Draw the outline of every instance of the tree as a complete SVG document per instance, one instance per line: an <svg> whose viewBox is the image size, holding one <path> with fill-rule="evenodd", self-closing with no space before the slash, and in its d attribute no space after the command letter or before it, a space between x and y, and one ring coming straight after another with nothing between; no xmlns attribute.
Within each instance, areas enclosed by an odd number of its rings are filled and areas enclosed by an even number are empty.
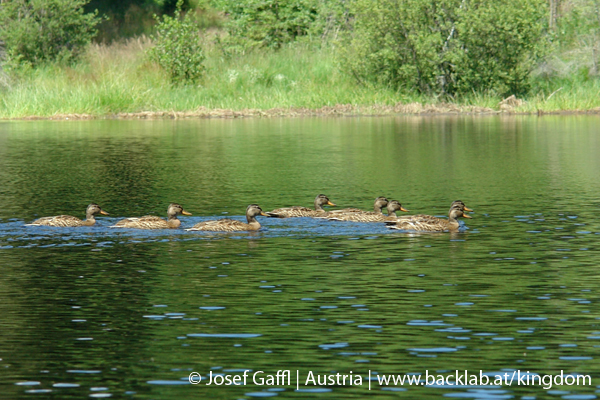
<svg viewBox="0 0 600 400"><path fill-rule="evenodd" d="M312 23L317 19L317 0L222 0L218 2L217 7L224 11L228 17L227 28L229 36L226 40L227 45L242 50L250 48L272 48L277 49L299 37L307 35Z"/></svg>
<svg viewBox="0 0 600 400"><path fill-rule="evenodd" d="M153 20L152 15L156 14L160 15L167 14L171 15L175 12L177 0L89 0L89 2L85 7L86 12L93 12L97 10L99 15L104 18L98 27L99 33L96 40L109 42L115 40L125 37L130 37L150 32L153 26ZM187 10L189 5L187 0L183 4L183 9Z"/></svg>
<svg viewBox="0 0 600 400"><path fill-rule="evenodd" d="M528 90L528 75L536 58L542 50L542 39L546 20L545 16L546 0L523 0L516 2L509 0L355 0L352 10L356 21L348 44L344 65L360 81L374 81L397 88L405 88L425 93L451 96L476 91L491 91L501 94L522 94Z"/></svg>
<svg viewBox="0 0 600 400"><path fill-rule="evenodd" d="M577 75L585 79L600 74L600 0L573 0L569 2L563 2L556 23L553 33L559 49L559 56L563 65L554 65L555 72L559 75Z"/></svg>
<svg viewBox="0 0 600 400"><path fill-rule="evenodd" d="M0 39L4 41L7 59L11 63L26 63L34 65L49 61L69 61L77 57L96 33L95 27L99 20L95 14L84 12L83 8L88 0L15 0L10 2L4 2L0 8Z"/></svg>

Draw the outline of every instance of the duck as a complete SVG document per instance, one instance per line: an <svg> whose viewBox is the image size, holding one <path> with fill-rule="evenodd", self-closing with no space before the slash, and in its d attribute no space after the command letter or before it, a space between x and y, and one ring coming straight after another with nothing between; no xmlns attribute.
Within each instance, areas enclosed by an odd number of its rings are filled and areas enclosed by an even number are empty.
<svg viewBox="0 0 600 400"><path fill-rule="evenodd" d="M361 209L355 208L345 208L347 209L334 210L330 211L325 215L318 217L323 218L329 219L330 216L339 216L340 214L357 213L366 213L367 211ZM389 201L386 197L382 196L376 198L374 202L373 212L379 214L384 215L382 212L382 208L388 205Z"/></svg>
<svg viewBox="0 0 600 400"><path fill-rule="evenodd" d="M97 222L94 217L96 214L109 215L109 213L101 209L99 205L91 202L86 209L86 219L82 220L76 217L68 215L60 215L56 216L40 218L25 226L41 226L64 227L69 227L92 226Z"/></svg>
<svg viewBox="0 0 600 400"><path fill-rule="evenodd" d="M282 218L301 217L316 217L322 215L327 212L323 209L323 205L335 206L335 204L331 202L327 196L323 194L319 194L314 201L314 205L315 209L313 210L309 208L301 206L297 206L287 207L276 209L266 213L267 216L272 217Z"/></svg>
<svg viewBox="0 0 600 400"><path fill-rule="evenodd" d="M188 231L212 231L223 232L246 231L258 231L261 227L260 223L257 221L256 216L260 215L265 216L269 216L256 204L250 204L246 210L246 215L247 223L242 222L237 220L227 219L214 220L201 222L185 230Z"/></svg>
<svg viewBox="0 0 600 400"><path fill-rule="evenodd" d="M461 207L464 211L472 212L475 211L471 209L466 206L464 202L460 200L456 200L451 204L451 208L455 206L457 206Z"/></svg>
<svg viewBox="0 0 600 400"><path fill-rule="evenodd" d="M433 216L427 215L403 215L396 218L400 219L404 219L418 217L422 220L425 219L433 219L434 221L438 220L438 218ZM466 206L464 202L460 200L457 200L452 203L450 208L457 207L464 211L472 212L475 211L471 209Z"/></svg>
<svg viewBox="0 0 600 400"><path fill-rule="evenodd" d="M119 221L110 228L123 228L146 229L175 229L180 227L181 222L177 217L178 214L189 216L193 215L192 214L184 210L180 204L175 203L171 203L168 207L167 214L168 218L165 220L156 216L145 216L138 218L127 218Z"/></svg>
<svg viewBox="0 0 600 400"><path fill-rule="evenodd" d="M390 229L394 229L412 231L435 232L457 232L460 226L458 220L461 217L470 219L472 217L464 213L467 208L458 204L454 204L449 211L449 217L447 220L428 215L418 215L408 216L391 221L385 221L385 223Z"/></svg>
<svg viewBox="0 0 600 400"><path fill-rule="evenodd" d="M403 208L399 201L395 200L388 201L387 207L388 215L385 215L380 212L353 212L337 214L338 213L332 213L326 218L329 220L363 222L378 222L393 221L397 220L396 211L408 212L409 210Z"/></svg>

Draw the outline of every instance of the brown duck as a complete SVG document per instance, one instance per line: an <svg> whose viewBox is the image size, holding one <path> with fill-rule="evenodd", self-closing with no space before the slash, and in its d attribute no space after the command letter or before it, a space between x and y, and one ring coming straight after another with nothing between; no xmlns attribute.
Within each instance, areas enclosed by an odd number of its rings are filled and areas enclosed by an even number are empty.
<svg viewBox="0 0 600 400"><path fill-rule="evenodd" d="M111 227L116 228L152 229L171 229L180 228L181 222L177 217L178 213L189 216L192 214L184 210L182 206L176 203L171 203L168 208L167 213L168 218L165 220L156 216L145 216L138 218L127 218L119 221Z"/></svg>
<svg viewBox="0 0 600 400"><path fill-rule="evenodd" d="M267 216L258 205L252 204L247 207L246 213L247 223L236 220L224 219L200 222L191 228L185 229L188 231L214 231L223 232L246 231L255 231L259 230L261 226L255 217L259 215Z"/></svg>
<svg viewBox="0 0 600 400"><path fill-rule="evenodd" d="M96 214L109 215L109 213L101 209L99 205L92 203L86 208L86 219L82 220L76 217L68 215L62 215L50 217L44 217L36 220L29 224L25 224L28 226L41 226L66 227L93 226L96 221L94 217Z"/></svg>
<svg viewBox="0 0 600 400"><path fill-rule="evenodd" d="M346 209L333 210L326 213L317 218L323 218L328 219L331 217L336 216L336 217L342 214L355 213L366 213L367 211L361 209L355 208L344 208ZM386 197L381 196L376 198L374 202L373 212L383 215L382 208L387 206L389 201Z"/></svg>
<svg viewBox="0 0 600 400"><path fill-rule="evenodd" d="M313 210L309 208L301 206L297 206L287 207L276 209L266 213L267 216L272 217L284 218L297 217L316 217L322 215L326 212L323 208L323 205L336 206L329 199L325 194L321 194L316 197L314 201L314 205L315 209Z"/></svg>
<svg viewBox="0 0 600 400"><path fill-rule="evenodd" d="M402 215L397 218L399 219L403 219L419 217L422 220L426 219L430 219L434 221L438 220L439 218L429 215ZM450 208L457 207L462 210L464 211L473 212L473 210L467 207L464 202L460 200L457 200L452 203Z"/></svg>
<svg viewBox="0 0 600 400"><path fill-rule="evenodd" d="M472 217L464 213L467 209L467 207L463 205L453 203L453 205L449 211L449 217L447 220L428 215L420 215L406 216L399 218L394 221L385 221L386 225L391 229L411 231L436 232L443 232L447 231L452 232L457 232L460 226L458 220L461 217L470 219Z"/></svg>
<svg viewBox="0 0 600 400"><path fill-rule="evenodd" d="M380 212L356 212L340 213L339 215L336 213L329 213L328 220L348 221L359 222L376 222L395 221L397 218L396 211L408 212L408 210L404 209L400 203L396 200L388 201L387 207L388 215L385 215Z"/></svg>

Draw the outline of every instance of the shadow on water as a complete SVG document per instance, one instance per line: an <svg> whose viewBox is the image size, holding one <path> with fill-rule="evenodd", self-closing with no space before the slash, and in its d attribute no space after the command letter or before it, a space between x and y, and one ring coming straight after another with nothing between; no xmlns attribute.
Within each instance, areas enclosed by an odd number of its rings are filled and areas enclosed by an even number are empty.
<svg viewBox="0 0 600 400"><path fill-rule="evenodd" d="M0 240L0 330L0 383L7 398L233 398L274 397L282 398L457 397L493 399L538 397L595 398L595 386L554 385L549 392L539 386L493 385L380 386L376 374L454 375L456 370L491 375L509 373L599 375L600 329L597 316L600 225L597 218L599 191L596 185L599 158L594 118L403 118L305 119L235 121L149 121L25 122L0 124ZM355 206L370 210L375 196L395 197L415 213L445 214L451 201L460 198L477 211L458 234L426 234L391 231L381 224L344 223L309 219L260 219L264 229L255 233L215 233L121 230L107 228L120 218L148 214L165 216L167 203L176 200L195 215L181 218L184 227L216 217L242 218L246 205L257 202L266 210L281 206L310 205L315 195L324 191L340 207ZM246 369L274 374L279 370L292 370L292 386L221 386L189 385L188 374L241 374ZM23 226L37 217L62 213L80 216L92 200L110 212L93 227L64 229ZM303 385L310 370L315 374L353 374L362 378L362 385ZM301 377L300 391L295 391L296 369ZM372 390L368 391L368 370L373 371Z"/></svg>

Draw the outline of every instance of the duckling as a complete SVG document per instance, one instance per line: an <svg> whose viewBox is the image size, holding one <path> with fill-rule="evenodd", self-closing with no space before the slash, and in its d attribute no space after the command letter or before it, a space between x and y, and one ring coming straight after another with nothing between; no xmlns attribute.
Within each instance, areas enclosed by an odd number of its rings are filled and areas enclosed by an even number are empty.
<svg viewBox="0 0 600 400"><path fill-rule="evenodd" d="M385 221L386 225L391 229L414 231L437 232L445 232L443 231L457 232L460 226L457 219L461 217L470 219L472 217L464 213L464 209L459 203L450 208L448 220L442 219L427 215L420 215L408 216L403 218L399 218L393 221Z"/></svg>
<svg viewBox="0 0 600 400"><path fill-rule="evenodd" d="M325 218L329 219L330 216L339 216L339 214L356 213L363 213L368 212L357 208L356 208L345 208L347 209L333 210L326 213L328 214L318 217L321 218ZM385 197L381 196L376 198L374 203L373 212L379 214L383 215L382 208L388 206L389 200Z"/></svg>
<svg viewBox="0 0 600 400"><path fill-rule="evenodd" d="M188 231L219 231L223 232L244 231L256 231L260 229L261 225L256 219L257 215L268 216L257 204L252 204L247 207L246 213L247 223L235 220L228 219L224 219L200 222L191 228L185 229Z"/></svg>
<svg viewBox="0 0 600 400"><path fill-rule="evenodd" d="M176 215L181 214L191 216L192 214L184 210L182 206L176 203L171 203L169 206L167 211L168 219L166 220L156 216L145 216L138 218L127 218L119 221L111 227L116 228L154 229L174 229L180 227L181 222Z"/></svg>
<svg viewBox="0 0 600 400"><path fill-rule="evenodd" d="M41 226L66 227L93 226L96 221L94 217L95 214L109 215L109 213L101 209L99 205L92 203L86 208L86 219L82 220L76 217L68 215L62 215L50 217L44 217L36 220L25 226Z"/></svg>
<svg viewBox="0 0 600 400"><path fill-rule="evenodd" d="M323 205L336 206L329 199L326 195L320 194L315 198L314 203L315 210L305 207L301 206L297 206L287 207L276 209L266 213L267 216L272 217L284 218L297 217L315 217L323 214L326 212L322 207Z"/></svg>
<svg viewBox="0 0 600 400"><path fill-rule="evenodd" d="M396 211L408 212L408 210L404 209L400 203L396 200L388 201L387 208L388 214L387 216L379 212L353 212L340 214L332 213L326 219L331 220L360 222L376 222L395 221L397 218Z"/></svg>

